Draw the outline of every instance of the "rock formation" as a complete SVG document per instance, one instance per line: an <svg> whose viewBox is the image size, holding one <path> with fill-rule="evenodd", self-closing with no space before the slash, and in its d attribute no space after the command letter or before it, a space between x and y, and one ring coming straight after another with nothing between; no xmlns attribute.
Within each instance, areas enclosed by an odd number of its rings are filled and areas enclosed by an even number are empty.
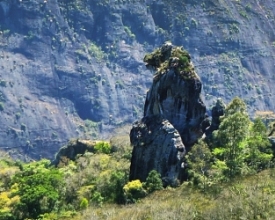
<svg viewBox="0 0 275 220"><path fill-rule="evenodd" d="M68 144L60 148L60 149L56 155L54 161L53 159L52 164L56 166L65 159L65 160L69 159L70 160L75 160L77 155L81 155L85 153L86 152L94 152L94 147L96 143L96 141L84 140L76 139L72 139L74 140L70 140Z"/></svg>
<svg viewBox="0 0 275 220"><path fill-rule="evenodd" d="M185 153L185 148L189 148L193 144L202 136L201 123L205 116L206 109L200 97L201 89L201 82L195 71L190 59L190 55L180 47L176 47L167 41L163 46L152 53L145 56L144 60L147 67L156 70L152 86L147 93L144 110L144 118L134 124L130 134L130 138L133 149L130 173L130 180L139 179L143 182L151 170L155 169L160 173L164 182L173 185L177 180L181 180L183 162L183 157Z"/></svg>
<svg viewBox="0 0 275 220"><path fill-rule="evenodd" d="M214 105L211 111L212 115L212 119L210 124L210 119L206 116L202 124L202 130L205 134L207 137L211 136L211 135L213 131L218 129L219 127L220 121L220 117L224 115L226 105L225 107L225 105L221 98L217 99L215 106Z"/></svg>
<svg viewBox="0 0 275 220"><path fill-rule="evenodd" d="M163 118L162 115L155 115L151 116L145 116L142 120L135 123L131 131L131 142L134 147L132 154L131 164L130 171L130 179L140 179L141 181L145 181L148 174L151 170L155 169L160 173L164 180L164 184L168 185L175 185L177 179L180 179L181 169L180 171L183 162L182 160L185 153L185 147L183 143L179 133L174 127L168 120Z"/></svg>

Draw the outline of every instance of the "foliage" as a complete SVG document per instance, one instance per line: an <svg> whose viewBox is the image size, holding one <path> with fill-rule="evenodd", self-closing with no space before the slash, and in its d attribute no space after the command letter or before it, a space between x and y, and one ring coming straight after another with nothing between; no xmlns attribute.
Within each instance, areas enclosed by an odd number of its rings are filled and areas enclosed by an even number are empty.
<svg viewBox="0 0 275 220"><path fill-rule="evenodd" d="M145 55L144 60L147 66L152 68L157 71L155 72L156 76L160 76L158 75L163 74L170 68L175 68L175 72L185 79L192 79L196 77L196 73L194 72L194 68L190 61L192 59L191 58L188 52L181 47L177 47L173 46L170 42L166 42L162 47L157 49L151 53ZM153 78L158 80L158 77Z"/></svg>
<svg viewBox="0 0 275 220"><path fill-rule="evenodd" d="M271 145L268 139L266 127L260 118L256 118L254 122L250 122L246 109L246 105L240 98L236 97L232 101L225 109L225 113L224 116L220 117L221 122L218 130L213 133L212 143L210 143L211 149L208 146L204 141L199 141L198 144L194 145L186 157L188 165L188 178L193 184L205 190L207 186L216 185L220 182L229 180L240 175L252 174L258 172L271 166L272 164L271 160L273 157L272 151L270 147Z"/></svg>
<svg viewBox="0 0 275 220"><path fill-rule="evenodd" d="M153 170L149 173L145 183L135 180L128 182L131 151L129 137L113 137L110 142L100 141L95 144L92 151L77 155L73 161L67 158L63 165L57 168L51 166L50 161L43 159L37 162L24 163L19 161L15 162L4 157L0 158L0 220L29 219L88 219L95 218L104 219L108 215L112 219L180 219L214 219L253 219L255 214L260 219L270 218L274 214L271 210L273 203L265 202L264 197L268 197L272 202L275 190L274 179L274 170L271 169L273 156L267 134L267 130L261 119L256 118L253 122L248 119L245 105L241 99L236 98L225 108L225 114L221 119L221 125L214 135L211 143L201 140L191 148L186 157L188 171L188 181L177 189L163 188L160 174ZM136 203L128 209L123 206L118 206L114 204ZM256 182L253 187L250 183L246 178ZM260 176L255 178L244 174ZM265 182L257 182L259 177ZM261 171L268 168L270 171ZM150 210L146 209L150 204ZM137 202L142 199L142 203ZM223 208L228 205L228 209Z"/></svg>
<svg viewBox="0 0 275 220"><path fill-rule="evenodd" d="M124 26L124 30L130 38L135 39L135 34L133 34L130 28L126 26Z"/></svg>
<svg viewBox="0 0 275 220"><path fill-rule="evenodd" d="M92 42L88 48L88 51L90 55L95 57L98 61L102 61L105 57L106 56L100 46L97 45L93 43Z"/></svg>
<svg viewBox="0 0 275 220"><path fill-rule="evenodd" d="M99 206L102 206L104 199L104 197L102 197L101 193L97 191L92 195L91 201L95 204Z"/></svg>
<svg viewBox="0 0 275 220"><path fill-rule="evenodd" d="M109 142L101 141L99 142L97 142L94 147L95 151L99 153L109 154L111 151L111 147Z"/></svg>
<svg viewBox="0 0 275 220"><path fill-rule="evenodd" d="M134 180L129 182L123 187L124 193L126 200L127 203L131 203L135 202L139 199L145 197L146 193L145 189L143 187L142 182L141 184L140 180Z"/></svg>
<svg viewBox="0 0 275 220"><path fill-rule="evenodd" d="M111 219L115 220L126 219L153 219L164 220L168 219L205 220L219 220L230 219L234 220L241 219L273 219L275 214L274 206L275 196L275 169L270 169L251 176L246 176L234 179L229 183L220 183L220 190L217 192L213 192L212 188L207 188L204 193L188 184L184 184L177 188L167 188L163 190L157 191L149 195L140 202L126 206L119 206L112 204L105 205L102 207L92 207L77 215L72 218L73 220L90 219Z"/></svg>
<svg viewBox="0 0 275 220"><path fill-rule="evenodd" d="M153 171L150 171L146 179L146 182L144 183L144 187L148 193L151 193L157 190L159 190L163 189L163 184L161 179L161 175L155 170L151 170Z"/></svg>
<svg viewBox="0 0 275 220"><path fill-rule="evenodd" d="M87 199L86 198L82 198L81 202L80 203L80 209L86 209L88 207L88 203L89 203Z"/></svg>
<svg viewBox="0 0 275 220"><path fill-rule="evenodd" d="M210 180L210 171L212 167L213 161L212 162L213 157L211 152L209 148L206 143L201 140L199 142L192 147L190 151L186 157L188 168L188 174L189 180L193 182L193 184L197 185L201 188L205 189L207 184Z"/></svg>
<svg viewBox="0 0 275 220"><path fill-rule="evenodd" d="M24 166L22 171L14 176L13 182L18 184L18 191L13 194L20 197L20 203L18 203L16 207L19 214L17 217L18 219L31 218L37 218L41 214L51 212L54 208L58 200L62 194L63 181L61 172L54 168L47 168L47 165L49 165L49 162L45 160L41 160L40 162L37 162Z"/></svg>
<svg viewBox="0 0 275 220"><path fill-rule="evenodd" d="M228 168L227 176L232 177L242 173L242 169L244 166L244 162L245 158L244 155L244 151L246 147L246 141L248 134L248 126L250 122L248 115L246 111L246 105L242 100L237 97L226 107L225 111L225 115L221 118L221 122L218 130L215 135L216 143L216 148L219 148L219 155L216 155L219 159L225 161Z"/></svg>
<svg viewBox="0 0 275 220"><path fill-rule="evenodd" d="M248 150L246 160L247 164L251 167L256 171L260 171L267 168L271 166L271 160L273 157L270 140L268 140L267 129L264 124L262 120L260 118L256 118L250 128L250 134L247 140L248 144Z"/></svg>

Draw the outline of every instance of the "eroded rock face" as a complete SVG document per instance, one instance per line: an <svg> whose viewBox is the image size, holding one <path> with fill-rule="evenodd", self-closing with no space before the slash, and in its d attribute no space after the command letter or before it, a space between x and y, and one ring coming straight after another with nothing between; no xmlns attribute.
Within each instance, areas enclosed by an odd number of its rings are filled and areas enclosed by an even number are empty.
<svg viewBox="0 0 275 220"><path fill-rule="evenodd" d="M190 79L186 80L176 73L175 69L171 69L162 75L158 81L154 82L150 90L148 91L145 104L144 114L145 116L156 115L160 114L170 122L177 130L180 134L184 144L187 146L191 146L202 134L200 129L200 125L203 119L206 110L205 106L200 98L201 86L201 81L197 78Z"/></svg>
<svg viewBox="0 0 275 220"><path fill-rule="evenodd" d="M130 172L130 180L139 179L143 182L151 170L155 169L160 173L164 182L173 185L176 181L181 180L182 166L182 160L185 153L185 149L191 147L202 135L201 124L205 117L206 108L200 97L201 89L201 82L195 71L190 59L188 52L167 42L163 46L152 53L145 56L144 60L147 67L156 70L152 86L147 93L144 110L144 118L140 121L135 123L131 131L131 143L134 147L132 157Z"/></svg>
<svg viewBox="0 0 275 220"><path fill-rule="evenodd" d="M152 115L144 117L141 121L139 121L134 124L130 134L130 138L131 142L134 147L132 155L131 165L130 172L130 179L140 179L141 181L145 181L147 176L150 171L154 169L158 171L163 178L165 184L170 185L176 185L176 180L181 179L181 167L183 162L183 158L185 153L185 147L182 142L180 135L170 122L166 119L165 119L160 115Z"/></svg>

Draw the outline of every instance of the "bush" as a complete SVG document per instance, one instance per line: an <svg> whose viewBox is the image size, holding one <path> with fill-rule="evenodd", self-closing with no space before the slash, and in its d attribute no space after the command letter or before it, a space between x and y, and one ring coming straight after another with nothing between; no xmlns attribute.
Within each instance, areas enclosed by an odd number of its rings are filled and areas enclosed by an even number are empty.
<svg viewBox="0 0 275 220"><path fill-rule="evenodd" d="M111 146L109 142L99 141L101 142L97 142L94 147L95 151L99 153L110 154L111 152Z"/></svg>
<svg viewBox="0 0 275 220"><path fill-rule="evenodd" d="M82 198L80 204L80 209L86 209L88 206L88 200L86 198Z"/></svg>
<svg viewBox="0 0 275 220"><path fill-rule="evenodd" d="M161 179L161 175L155 170L152 170L148 175L148 177L146 179L146 183L144 185L148 193L152 193L154 191L163 189L163 184Z"/></svg>
<svg viewBox="0 0 275 220"><path fill-rule="evenodd" d="M135 180L128 182L123 188L123 189L127 204L128 203L134 203L139 199L145 197L146 193L146 192L143 187L141 182L139 181L141 180Z"/></svg>
<svg viewBox="0 0 275 220"><path fill-rule="evenodd" d="M13 182L18 184L18 190L13 194L20 197L20 202L16 208L19 214L16 219L35 218L35 219L41 214L48 213L52 211L56 206L61 196L61 191L64 185L62 172L60 174L59 170L52 168L48 169L47 167L50 162L46 160L42 160L39 162L32 163L24 167L22 171L14 176Z"/></svg>
<svg viewBox="0 0 275 220"><path fill-rule="evenodd" d="M104 199L101 194L101 193L97 191L93 194L92 199L92 200L94 203L95 204L99 206L102 206Z"/></svg>

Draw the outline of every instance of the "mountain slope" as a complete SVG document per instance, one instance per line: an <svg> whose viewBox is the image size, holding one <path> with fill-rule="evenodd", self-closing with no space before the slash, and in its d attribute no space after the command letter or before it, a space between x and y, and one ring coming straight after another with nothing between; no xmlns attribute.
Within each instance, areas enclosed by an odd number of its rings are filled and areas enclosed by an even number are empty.
<svg viewBox="0 0 275 220"><path fill-rule="evenodd" d="M257 110L274 110L274 92L272 86L275 80L273 72L274 65L273 61L275 40L274 29L274 15L275 3L271 0L264 1L252 0L233 1L229 0L187 1L174 1L92 0L0 0L0 70L0 110L0 121L2 125L0 131L1 148L7 148L12 156L23 159L45 157L52 158L57 149L73 137L96 139L107 139L116 127L132 122L141 117L146 91L150 86L152 76L142 62L144 54L159 46L166 40L170 40L176 45L182 45L191 55L196 71L202 80L206 103L209 107L219 96L227 102L235 96L243 98L249 106L251 115Z"/></svg>

